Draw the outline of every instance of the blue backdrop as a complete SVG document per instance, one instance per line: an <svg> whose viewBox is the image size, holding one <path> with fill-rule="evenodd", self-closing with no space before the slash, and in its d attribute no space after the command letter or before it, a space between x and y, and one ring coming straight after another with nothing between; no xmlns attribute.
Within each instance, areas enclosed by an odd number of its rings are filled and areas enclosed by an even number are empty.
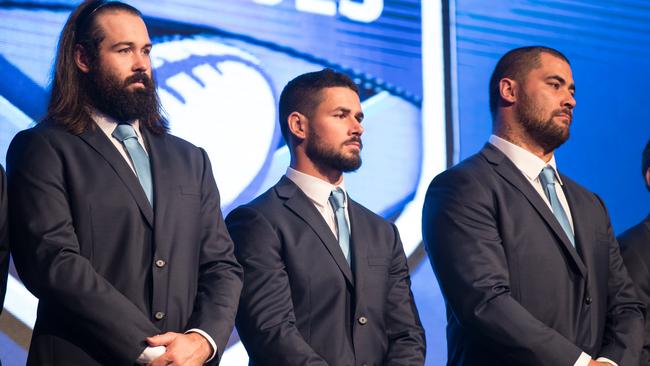
<svg viewBox="0 0 650 366"><path fill-rule="evenodd" d="M208 147L220 187L226 196L224 210L249 199L276 180L286 166L288 157L277 132L274 107L280 88L298 73L329 66L350 73L363 87L362 97L367 117L363 167L358 174L346 177L352 195L376 212L397 221L410 253L417 253L419 224L416 212L423 183L439 171L445 148L435 136L444 135L445 120L449 118L451 161L456 162L478 151L490 135L487 86L489 76L498 58L510 48L537 43L559 49L571 59L577 90L577 103L570 141L558 150L558 168L606 200L617 233L641 220L650 210L650 194L644 189L640 169L640 152L650 135L650 95L645 88L650 82L650 70L646 65L650 50L650 6L647 1L623 1L551 0L547 1L463 0L436 2L436 7L414 0L324 1L329 5L317 7L309 0L168 1L129 1L144 12L154 40L154 61L161 86L160 91L171 118L173 132L204 146L214 140L218 146ZM48 76L58 32L76 1L0 1L0 163L12 136L43 114ZM412 287L427 335L427 365L444 365L446 357L444 304L427 259L412 267ZM0 357L5 365L24 365L25 352L13 331L22 325L28 329L32 315L19 312L35 304L28 302L12 312L14 329L0 335ZM443 87L441 73L443 18L448 19L448 111L437 107ZM253 130L245 165L237 177L230 173L242 162L233 161L233 151L246 133ZM184 130L189 112L193 116L218 116L197 127L203 137ZM257 110L245 109L249 118L243 126L232 123L235 115L254 99ZM229 105L217 103L224 90L229 93ZM232 87L245 81L250 86L239 91ZM441 12L440 3L447 12L433 16L425 11ZM11 291L7 303L20 297ZM233 357L226 364L238 364Z"/></svg>

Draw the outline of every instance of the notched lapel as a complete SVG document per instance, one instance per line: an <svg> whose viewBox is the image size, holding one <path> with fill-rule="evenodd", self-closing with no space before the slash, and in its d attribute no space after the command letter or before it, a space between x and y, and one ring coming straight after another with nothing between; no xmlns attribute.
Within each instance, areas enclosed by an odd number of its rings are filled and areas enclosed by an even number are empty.
<svg viewBox="0 0 650 366"><path fill-rule="evenodd" d="M154 216L152 208L137 177L105 134L98 128L88 128L79 136L83 140L102 156L106 160L123 182L133 197L146 220L151 227L153 227L153 220Z"/></svg>
<svg viewBox="0 0 650 366"><path fill-rule="evenodd" d="M166 211L169 195L172 194L172 186L174 180L166 176L166 172L169 168L165 169L165 165L172 161L168 156L169 152L164 135L156 135L152 133L146 128L141 128L141 132L144 138L149 154L151 169L153 188L153 198L155 218L156 221L162 220Z"/></svg>
<svg viewBox="0 0 650 366"><path fill-rule="evenodd" d="M369 233L374 229L369 225L369 221L363 219L360 208L357 203L351 200L348 195L348 211L350 222L351 238L350 242L355 283L355 290L357 297L357 302L362 299L364 284L364 280L366 276L367 265L367 244L366 246L367 236L365 234Z"/></svg>
<svg viewBox="0 0 650 366"><path fill-rule="evenodd" d="M520 191L551 228L562 244L564 248L573 260L582 276L586 277L587 273L585 264L580 257L576 249L569 239L549 207L514 164L502 153L495 147L487 143L481 152L486 159L494 166L495 171L507 181Z"/></svg>
<svg viewBox="0 0 650 366"><path fill-rule="evenodd" d="M352 286L354 283L351 270L335 237L328 225L306 195L290 180L284 176L276 186L276 191L280 197L286 199L284 205L301 218L317 235L325 246L337 265L348 281Z"/></svg>

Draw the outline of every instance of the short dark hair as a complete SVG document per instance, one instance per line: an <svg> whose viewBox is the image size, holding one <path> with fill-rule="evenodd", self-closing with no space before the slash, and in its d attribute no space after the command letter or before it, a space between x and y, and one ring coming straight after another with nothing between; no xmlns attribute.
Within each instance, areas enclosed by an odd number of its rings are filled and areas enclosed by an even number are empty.
<svg viewBox="0 0 650 366"><path fill-rule="evenodd" d="M73 11L65 24L60 36L51 82L51 92L46 114L43 120L52 123L64 126L70 133L80 134L92 124L92 120L86 108L90 103L88 93L85 89L89 77L79 70L75 62L75 49L77 45L82 46L91 64L95 64L99 53L99 46L106 36L96 22L97 16L110 10L115 11L123 11L141 17L140 11L130 5L117 1L95 0L84 2ZM151 121L140 121L144 125L151 128L155 133L163 133L166 129L166 122L160 113Z"/></svg>
<svg viewBox="0 0 650 366"><path fill-rule="evenodd" d="M332 87L346 87L359 94L358 87L351 78L344 74L327 68L320 71L307 73L300 75L289 82L284 88L280 96L279 107L279 121L282 135L286 143L289 144L290 133L288 127L288 116L294 112L298 112L310 118L313 112L321 102L321 97L320 93L322 89Z"/></svg>
<svg viewBox="0 0 650 366"><path fill-rule="evenodd" d="M648 184L648 182L645 178L646 173L647 173L650 168L650 139L648 139L648 141L645 145L645 149L643 149L643 155L641 159L641 175L643 175L643 181L645 182L645 186L648 190L650 193L650 184Z"/></svg>
<svg viewBox="0 0 650 366"><path fill-rule="evenodd" d="M570 63L566 56L559 51L545 46L528 46L511 50L504 54L497 63L490 79L489 86L489 101L490 111L493 119L495 118L500 99L499 82L504 78L510 78L520 83L530 71L540 66L540 54L545 53L561 59L570 65Z"/></svg>

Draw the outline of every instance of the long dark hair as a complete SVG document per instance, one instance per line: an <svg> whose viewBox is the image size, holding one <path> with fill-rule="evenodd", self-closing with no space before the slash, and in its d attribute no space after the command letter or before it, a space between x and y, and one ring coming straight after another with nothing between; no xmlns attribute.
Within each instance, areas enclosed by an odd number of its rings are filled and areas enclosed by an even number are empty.
<svg viewBox="0 0 650 366"><path fill-rule="evenodd" d="M58 46L51 82L51 91L46 114L41 122L52 123L62 126L71 133L80 134L94 125L87 108L91 103L87 93L88 76L77 67L75 60L75 49L78 44L84 49L90 63L96 63L99 53L99 47L105 36L96 21L97 15L110 9L123 11L142 17L141 13L135 8L127 4L117 1L94 0L92 1L85 1L71 13L61 33ZM160 105L158 101L157 113L147 120L139 120L140 124L149 128L152 132L161 134L167 131L167 122L162 115Z"/></svg>

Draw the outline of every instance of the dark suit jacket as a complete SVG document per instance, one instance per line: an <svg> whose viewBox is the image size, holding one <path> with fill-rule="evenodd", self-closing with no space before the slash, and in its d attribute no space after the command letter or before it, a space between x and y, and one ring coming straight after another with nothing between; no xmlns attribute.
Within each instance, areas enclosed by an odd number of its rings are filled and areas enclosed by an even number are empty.
<svg viewBox="0 0 650 366"><path fill-rule="evenodd" d="M355 202L348 199L351 234L352 271L346 260L333 233L308 197L289 178L283 177L278 184L250 203L236 209L228 215L226 222L235 244L235 252L244 269L244 285L236 322L241 339L249 354L251 365L397 365L423 365L425 343L423 331L410 289L410 282L406 259L396 227Z"/></svg>
<svg viewBox="0 0 650 366"><path fill-rule="evenodd" d="M8 213L7 190L4 169L0 165L0 314L2 313L3 305L6 291L8 270L10 257L9 256L9 243L8 220Z"/></svg>
<svg viewBox="0 0 650 366"><path fill-rule="evenodd" d="M221 216L218 193L207 155L204 151L169 134L155 135L145 128L141 128L150 157L154 190L154 210L150 205L136 176L110 141L99 128L90 128L78 137L52 125L42 124L20 133L11 142L8 154L8 176L12 250L19 275L29 290L39 298L38 315L31 343L28 365L130 365L145 348L145 337L168 331L182 332L192 328L200 328L213 338L221 355L232 329L242 281L242 271L234 256L233 246Z"/></svg>
<svg viewBox="0 0 650 366"><path fill-rule="evenodd" d="M646 306L646 308L650 307L650 214L645 220L621 234L618 239L621 247L621 251L624 262L631 277L636 286L637 293L640 299ZM641 366L650 366L650 318L647 315L645 325L644 347L641 356Z"/></svg>
<svg viewBox="0 0 650 366"><path fill-rule="evenodd" d="M449 365L487 365L572 366L583 351L594 357L607 357L622 366L635 365L638 361L643 332L643 306L636 297L632 283L624 267L605 207L598 197L562 175L563 187L572 213L575 230L576 249L571 243L550 209L527 179L505 155L488 143L480 152L436 177L432 182L427 193L423 215L423 233L427 251L446 301L448 322L447 331Z"/></svg>

